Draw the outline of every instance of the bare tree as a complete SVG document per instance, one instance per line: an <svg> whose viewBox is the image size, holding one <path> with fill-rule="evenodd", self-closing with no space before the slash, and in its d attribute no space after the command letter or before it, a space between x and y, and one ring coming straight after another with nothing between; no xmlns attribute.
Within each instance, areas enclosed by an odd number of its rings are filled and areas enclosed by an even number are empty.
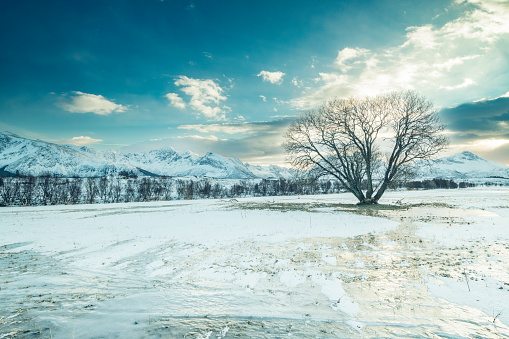
<svg viewBox="0 0 509 339"><path fill-rule="evenodd" d="M160 182L163 200L167 200L165 201L171 200L172 188L172 183L169 178L162 177Z"/></svg>
<svg viewBox="0 0 509 339"><path fill-rule="evenodd" d="M138 184L138 182L136 178L134 179L128 179L127 181L125 193L125 202L131 202L135 200L136 188Z"/></svg>
<svg viewBox="0 0 509 339"><path fill-rule="evenodd" d="M117 176L111 185L113 201L116 203L119 203L121 199L122 195L122 185L121 178Z"/></svg>
<svg viewBox="0 0 509 339"><path fill-rule="evenodd" d="M3 185L0 186L0 197L2 200L4 205L9 206L14 205L20 197L21 185L18 178L13 178L7 179L7 178L3 180Z"/></svg>
<svg viewBox="0 0 509 339"><path fill-rule="evenodd" d="M110 182L106 176L102 176L99 180L97 187L98 194L103 203L107 203L108 201L108 193L110 189Z"/></svg>
<svg viewBox="0 0 509 339"><path fill-rule="evenodd" d="M448 141L442 133L445 127L440 121L432 103L413 91L405 91L361 99L337 99L328 102L318 109L307 113L295 121L287 130L284 146L289 156L290 163L299 169L308 170L315 176L332 176L339 180L346 190L354 194L361 204L377 203L393 180L407 171L412 162L421 159L428 159L447 147Z"/></svg>
<svg viewBox="0 0 509 339"><path fill-rule="evenodd" d="M151 179L146 177L140 180L137 187L138 193L138 200L141 201L149 201L152 195L153 189L153 183Z"/></svg>
<svg viewBox="0 0 509 339"><path fill-rule="evenodd" d="M69 187L70 204L77 204L80 200L82 192L82 179L78 177L73 177L70 182Z"/></svg>
<svg viewBox="0 0 509 339"><path fill-rule="evenodd" d="M70 190L69 188L70 184L69 179L60 179L55 178L54 185L55 183L55 187L54 202L51 203L54 204L68 204L70 199Z"/></svg>
<svg viewBox="0 0 509 339"><path fill-rule="evenodd" d="M98 192L97 185L94 179L94 178L89 177L85 182L85 187L86 203L91 204L95 202L95 197L97 196Z"/></svg>
<svg viewBox="0 0 509 339"><path fill-rule="evenodd" d="M56 183L56 179L51 177L49 174L47 174L40 177L39 178L39 186L38 184L41 194L41 198L44 204L47 205L52 204L54 200Z"/></svg>
<svg viewBox="0 0 509 339"><path fill-rule="evenodd" d="M29 206L33 204L34 196L35 196L36 178L33 176L29 176L22 182L23 190L22 201L23 205Z"/></svg>

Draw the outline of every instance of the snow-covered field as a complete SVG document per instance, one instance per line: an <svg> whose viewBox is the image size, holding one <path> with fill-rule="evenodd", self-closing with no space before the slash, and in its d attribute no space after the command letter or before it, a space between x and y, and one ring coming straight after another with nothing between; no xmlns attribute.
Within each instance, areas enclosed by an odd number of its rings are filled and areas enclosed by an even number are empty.
<svg viewBox="0 0 509 339"><path fill-rule="evenodd" d="M475 188L474 189L388 192L379 206L357 207L349 194L297 197L253 198L235 201L217 200L11 208L0 208L0 338L277 338L288 337L311 338L378 338L382 337L425 338L492 338L509 337L509 188Z"/></svg>

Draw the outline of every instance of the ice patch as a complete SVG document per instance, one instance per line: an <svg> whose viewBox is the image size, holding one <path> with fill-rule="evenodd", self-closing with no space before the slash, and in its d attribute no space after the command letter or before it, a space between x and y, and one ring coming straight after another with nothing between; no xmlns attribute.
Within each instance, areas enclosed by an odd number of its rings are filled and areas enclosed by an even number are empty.
<svg viewBox="0 0 509 339"><path fill-rule="evenodd" d="M224 337L225 337L225 336L229 330L229 329L228 325L226 325L221 332L221 336Z"/></svg>
<svg viewBox="0 0 509 339"><path fill-rule="evenodd" d="M355 317L358 313L360 309L358 304L349 297L342 287L342 281L338 278L336 273L332 274L330 277L326 277L323 273L315 273L310 275L313 282L321 286L321 291L331 302L331 308L334 310L339 310L347 314L352 317Z"/></svg>
<svg viewBox="0 0 509 339"><path fill-rule="evenodd" d="M235 274L235 278L234 283L242 287L244 287L252 289L258 284L259 280L265 278L268 274L264 272L238 272Z"/></svg>
<svg viewBox="0 0 509 339"><path fill-rule="evenodd" d="M353 320L349 320L345 322L360 333L362 332L363 327L365 327L365 325L364 323Z"/></svg>
<svg viewBox="0 0 509 339"><path fill-rule="evenodd" d="M283 272L279 272L279 276L280 282L286 286L290 287L294 287L304 282L305 282L306 278L303 273L304 272L296 271L281 271Z"/></svg>
<svg viewBox="0 0 509 339"><path fill-rule="evenodd" d="M356 257L355 259L355 263L351 266L358 268L365 268L365 264L360 258Z"/></svg>
<svg viewBox="0 0 509 339"><path fill-rule="evenodd" d="M321 257L322 261L323 261L330 265L334 265L335 266L337 261L336 256L325 253L322 253Z"/></svg>
<svg viewBox="0 0 509 339"><path fill-rule="evenodd" d="M233 267L217 267L213 268L209 268L201 270L196 274L196 277L205 279L211 281L232 283L241 287L253 289L259 281L267 276L267 273L263 272L242 271Z"/></svg>
<svg viewBox="0 0 509 339"><path fill-rule="evenodd" d="M502 285L499 281L485 276L482 280L473 280L469 279L469 284L464 280L457 281L455 279L443 277L432 277L430 278L425 278L427 288L433 296L440 298L459 305L464 305L481 310L487 315L489 320L492 322L499 312L502 312L498 315L497 320L505 324L509 324L509 312L505 311L509 302L509 293L504 289L498 288Z"/></svg>
<svg viewBox="0 0 509 339"><path fill-rule="evenodd" d="M364 242L360 245L365 246L371 248L373 250L379 250L379 248L371 244Z"/></svg>

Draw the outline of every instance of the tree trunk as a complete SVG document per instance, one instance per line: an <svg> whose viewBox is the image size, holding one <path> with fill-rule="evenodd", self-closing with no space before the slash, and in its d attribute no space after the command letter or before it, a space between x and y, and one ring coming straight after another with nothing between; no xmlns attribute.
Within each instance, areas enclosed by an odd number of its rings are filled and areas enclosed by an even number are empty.
<svg viewBox="0 0 509 339"><path fill-rule="evenodd" d="M378 190L374 198L372 199L375 200L377 203L380 198L381 198L385 191L387 189L390 182L390 180L384 180L384 181L381 186Z"/></svg>
<svg viewBox="0 0 509 339"><path fill-rule="evenodd" d="M358 201L357 205L369 205L378 204L378 200L376 200L373 198L366 198L364 199Z"/></svg>

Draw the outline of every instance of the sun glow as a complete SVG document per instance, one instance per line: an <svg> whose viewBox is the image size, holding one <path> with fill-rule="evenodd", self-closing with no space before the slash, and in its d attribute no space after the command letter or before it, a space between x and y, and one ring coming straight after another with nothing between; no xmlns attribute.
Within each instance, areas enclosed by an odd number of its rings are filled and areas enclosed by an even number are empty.
<svg viewBox="0 0 509 339"><path fill-rule="evenodd" d="M472 146L492 150L509 143L509 139L486 139L484 140L480 140L474 143Z"/></svg>

